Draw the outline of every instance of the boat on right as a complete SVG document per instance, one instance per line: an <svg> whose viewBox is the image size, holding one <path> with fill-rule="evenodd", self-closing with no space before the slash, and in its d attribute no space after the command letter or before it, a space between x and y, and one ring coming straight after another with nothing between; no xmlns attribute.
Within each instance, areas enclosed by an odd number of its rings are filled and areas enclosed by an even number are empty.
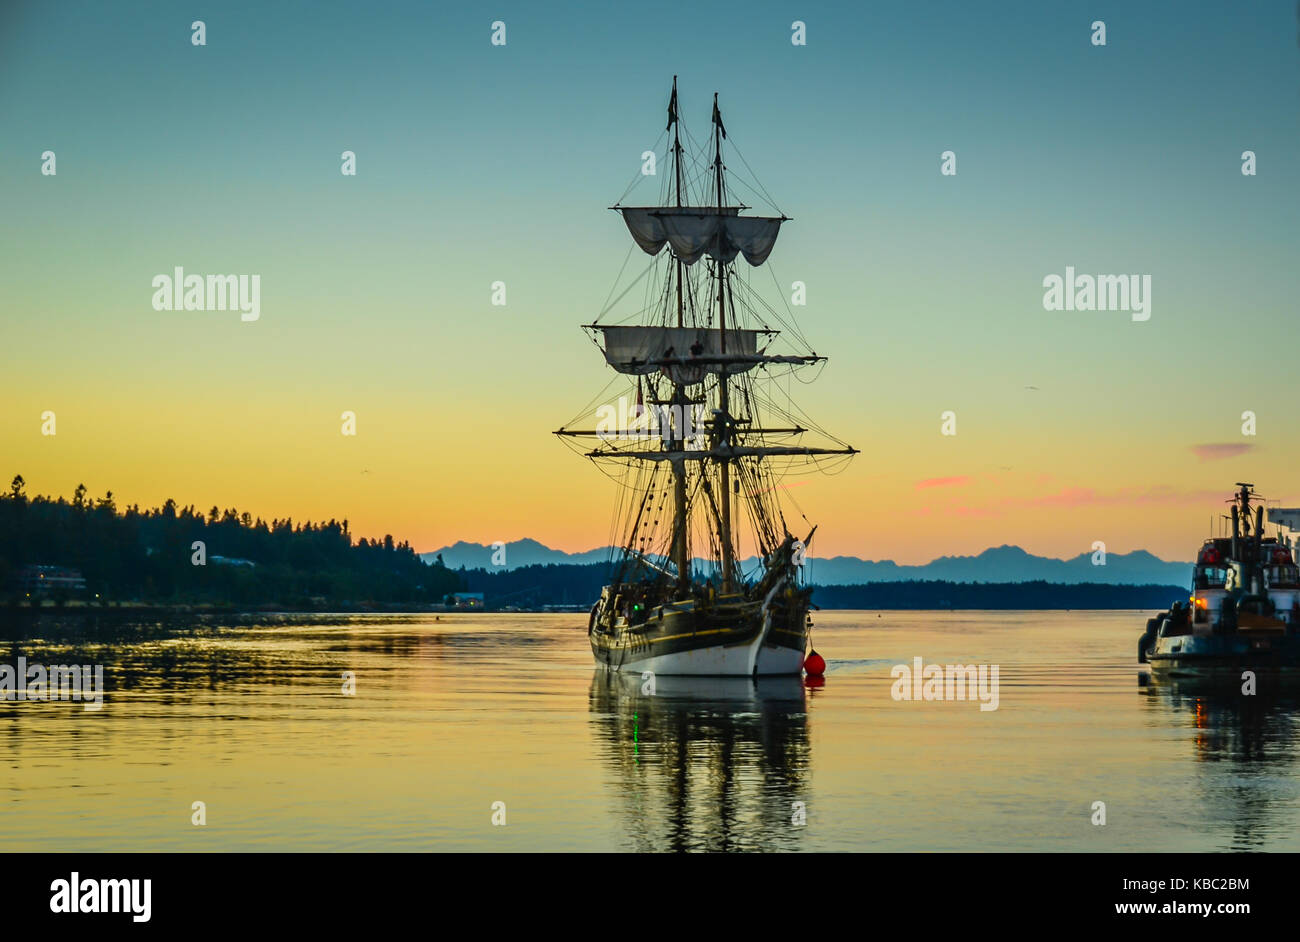
<svg viewBox="0 0 1300 942"><path fill-rule="evenodd" d="M1198 553L1192 576L1191 594L1186 602L1180 601L1148 621L1138 647L1139 662L1149 663L1155 675L1241 681L1242 671L1273 673L1300 668L1300 573L1281 525L1294 526L1295 511L1273 510L1269 521L1280 525L1276 536L1265 536L1265 507L1251 484L1238 482L1227 519L1231 535L1206 538Z"/></svg>

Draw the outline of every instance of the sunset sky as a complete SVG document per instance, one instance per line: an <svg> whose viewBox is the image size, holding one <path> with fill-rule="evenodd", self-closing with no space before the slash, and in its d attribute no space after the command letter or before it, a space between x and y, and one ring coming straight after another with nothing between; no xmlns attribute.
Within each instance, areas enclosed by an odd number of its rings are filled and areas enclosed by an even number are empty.
<svg viewBox="0 0 1300 942"><path fill-rule="evenodd" d="M427 551L451 542L532 539L573 552L607 542L615 485L550 436L610 380L610 372L578 327L599 313L630 246L613 204L663 129L668 88L678 74L683 121L702 139L717 90L733 142L791 221L770 260L778 284L807 283L799 327L830 364L799 398L804 411L863 453L840 476L799 478L794 496L820 528L813 556L847 554L912 563L1012 542L1044 556L1146 548L1166 558L1188 559L1236 481L1253 481L1264 496L1300 506L1296 265L1300 217L1300 66L1296 3L1000 3L994 12L965 3L834 4L749 2L742 18L693 3L609 6L502 2L491 9L423 3L5 3L0 10L0 194L6 239L0 258L0 474L25 476L29 493L113 492L120 503L220 505L266 517L348 518L357 536L393 535ZM1151 320L1135 323L1126 312L1044 311L1042 280L1065 271L1152 276ZM151 279L178 266L191 273L261 275L261 315L153 310ZM341 151L357 153L357 176L340 175ZM190 45L192 20L206 21L207 46ZM340 435L342 411L357 413L357 437ZM491 21L507 23L507 45L490 45ZM942 151L957 153L957 176L940 175ZM793 20L807 23L807 46L790 44ZM1107 46L1090 44L1092 21L1106 22ZM492 282L507 283L507 306L490 304ZM957 435L939 434L944 410L957 413ZM1258 175L1241 174L1244 150L1256 152ZM45 150L57 153L57 176L40 173ZM57 435L40 434L45 410L57 413ZM1242 435L1244 411L1256 413L1257 435Z"/></svg>

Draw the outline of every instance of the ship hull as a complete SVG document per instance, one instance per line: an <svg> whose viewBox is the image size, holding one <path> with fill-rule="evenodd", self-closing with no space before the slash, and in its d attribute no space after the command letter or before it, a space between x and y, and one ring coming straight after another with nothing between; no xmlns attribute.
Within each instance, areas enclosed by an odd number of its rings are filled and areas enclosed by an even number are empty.
<svg viewBox="0 0 1300 942"><path fill-rule="evenodd" d="M686 676L775 676L800 674L807 645L807 596L796 592L765 611L760 601L739 600L701 607L693 600L669 603L650 609L643 619L627 619L597 607L593 612L589 634L594 660L606 669Z"/></svg>
<svg viewBox="0 0 1300 942"><path fill-rule="evenodd" d="M1244 670L1259 674L1300 674L1300 637L1279 632L1259 633L1240 632L1229 635L1192 636L1188 635L1159 638L1147 656L1153 672L1174 677L1187 677L1241 682Z"/></svg>
<svg viewBox="0 0 1300 942"><path fill-rule="evenodd" d="M762 645L752 675L749 666L749 652L746 646L725 646L716 645L693 650L639 658L615 666L597 656L597 662L614 671L649 672L673 676L789 676L801 673L805 652L778 646Z"/></svg>

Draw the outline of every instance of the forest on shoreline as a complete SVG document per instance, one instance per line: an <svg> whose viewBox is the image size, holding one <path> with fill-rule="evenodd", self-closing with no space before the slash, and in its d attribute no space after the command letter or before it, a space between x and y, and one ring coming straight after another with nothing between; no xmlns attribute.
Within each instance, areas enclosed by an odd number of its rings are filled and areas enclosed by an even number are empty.
<svg viewBox="0 0 1300 942"><path fill-rule="evenodd" d="M1012 583L963 583L934 580L915 580L846 585L814 585L813 602L822 609L901 610L946 609L1023 610L1067 609L1162 609L1188 593L1185 588L1166 585L1138 585L1033 581ZM487 608L514 607L526 609L552 605L591 605L597 600L611 570L607 563L531 565L510 570L458 569L469 591L484 593Z"/></svg>
<svg viewBox="0 0 1300 942"><path fill-rule="evenodd" d="M54 603L189 605L244 608L269 606L298 609L440 605L463 587L461 577L437 561L426 564L406 541L353 539L347 520L297 523L288 518L264 520L232 508L203 511L168 500L160 507L147 509L134 505L118 509L111 491L94 500L80 484L70 498L28 497L20 474L0 496L0 599L12 605L32 604L23 582L31 580L31 566L54 566L77 570L85 581L84 590L57 589L43 594Z"/></svg>

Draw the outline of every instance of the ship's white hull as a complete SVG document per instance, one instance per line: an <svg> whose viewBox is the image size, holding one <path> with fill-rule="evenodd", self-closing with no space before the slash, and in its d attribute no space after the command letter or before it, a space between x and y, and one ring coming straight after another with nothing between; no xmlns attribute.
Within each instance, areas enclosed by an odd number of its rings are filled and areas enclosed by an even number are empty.
<svg viewBox="0 0 1300 942"><path fill-rule="evenodd" d="M700 648L628 660L609 670L638 673L648 671L658 674L686 676L763 676L796 675L802 672L804 653L791 648L763 645L758 652L756 663L751 667L751 645L732 645Z"/></svg>

